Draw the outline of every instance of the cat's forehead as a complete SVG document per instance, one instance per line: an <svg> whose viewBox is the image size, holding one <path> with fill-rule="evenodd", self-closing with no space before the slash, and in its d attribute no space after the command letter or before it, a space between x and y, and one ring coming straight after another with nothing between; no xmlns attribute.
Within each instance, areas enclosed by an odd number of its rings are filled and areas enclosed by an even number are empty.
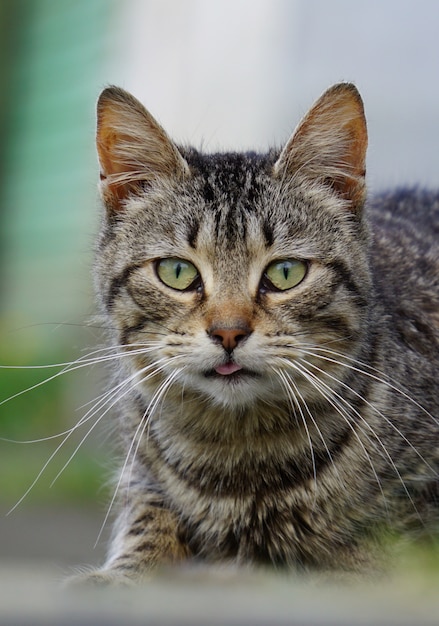
<svg viewBox="0 0 439 626"><path fill-rule="evenodd" d="M191 176L175 185L158 186L156 190L146 192L143 198L138 198L132 203L139 219L144 224L143 232L152 239L160 238L163 242L168 241L174 245L188 245L194 249L207 242L210 247L218 245L229 249L234 248L241 243L262 235L268 245L273 241L274 220L272 219L273 209L270 199L274 182L271 172L271 163L268 157L251 153L245 154L236 153L228 154L202 155L194 151L184 154L191 168Z"/></svg>
<svg viewBox="0 0 439 626"><path fill-rule="evenodd" d="M207 199L213 199L217 194L227 196L231 198L254 194L266 178L270 178L275 159L272 154L260 154L255 152L202 154L193 149L184 153L193 175L204 182L205 187L204 191Z"/></svg>
<svg viewBox="0 0 439 626"><path fill-rule="evenodd" d="M273 213L270 198L274 181L271 174L272 163L266 155L233 153L215 155L197 156L187 159L192 168L193 176L191 183L192 190L190 202L193 208L188 236L188 240L197 248L203 247L226 250L243 253L253 246L259 247L263 242L267 247L273 243L274 235L274 223L271 217ZM191 202L194 198L198 200L195 204Z"/></svg>
<svg viewBox="0 0 439 626"><path fill-rule="evenodd" d="M331 234L332 245L340 216L335 217L321 207L317 196L311 197L312 191L293 184L287 185L272 173L276 155L249 153L228 153L207 155L191 150L184 154L191 171L190 176L174 185L160 185L134 200L132 206L137 216L139 227L134 229L132 219L127 224L133 257L139 258L144 255L153 257L180 256L194 260L200 254L212 263L223 266L265 255L266 250L277 256L318 257L326 238L321 235L327 231ZM325 193L325 205L329 195Z"/></svg>
<svg viewBox="0 0 439 626"><path fill-rule="evenodd" d="M275 152L261 155L253 152L204 155L193 153L185 156L192 169L193 177L187 184L187 195L182 195L185 210L179 211L180 227L187 232L187 239L194 248L202 246L236 252L243 250L251 254L267 248L300 245L304 239L309 243L313 238L314 230L317 234L324 226L318 202L311 200L308 193L299 185L287 185L273 174L273 166L277 157Z"/></svg>

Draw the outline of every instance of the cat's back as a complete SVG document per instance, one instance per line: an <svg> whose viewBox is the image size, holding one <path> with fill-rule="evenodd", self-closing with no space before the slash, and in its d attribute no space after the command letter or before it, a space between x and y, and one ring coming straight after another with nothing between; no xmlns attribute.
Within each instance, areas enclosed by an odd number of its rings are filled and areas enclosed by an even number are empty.
<svg viewBox="0 0 439 626"><path fill-rule="evenodd" d="M393 247L397 242L403 247L410 240L414 252L424 255L431 251L439 249L439 191L424 190L420 188L406 189L402 188L386 193L378 194L370 199L367 206L368 217L371 222L375 241L378 245L387 239L394 242Z"/></svg>
<svg viewBox="0 0 439 626"><path fill-rule="evenodd" d="M422 354L433 362L439 363L439 192L416 189L402 189L389 193L378 195L370 200L368 207L368 213L372 234L370 258L377 297L390 318L389 328L398 334L400 340L414 351Z"/></svg>

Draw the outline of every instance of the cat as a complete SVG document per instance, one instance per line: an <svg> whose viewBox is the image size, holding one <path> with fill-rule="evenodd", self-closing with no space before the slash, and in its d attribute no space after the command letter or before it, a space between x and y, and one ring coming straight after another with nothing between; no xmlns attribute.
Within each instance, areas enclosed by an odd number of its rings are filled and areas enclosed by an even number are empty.
<svg viewBox="0 0 439 626"><path fill-rule="evenodd" d="M139 582L160 565L186 562L284 567L301 572L363 572L374 566L379 540L387 529L422 531L437 524L439 504L439 194L417 190L401 190L366 201L365 168L367 133L363 102L354 84L342 83L329 88L312 107L283 148L265 153L204 153L175 145L157 122L133 96L115 86L103 90L97 106L97 143L104 214L97 246L95 276L99 303L117 364L110 397L118 400L117 426L125 459L117 486L119 509L106 564L84 575L86 581L105 584Z"/></svg>

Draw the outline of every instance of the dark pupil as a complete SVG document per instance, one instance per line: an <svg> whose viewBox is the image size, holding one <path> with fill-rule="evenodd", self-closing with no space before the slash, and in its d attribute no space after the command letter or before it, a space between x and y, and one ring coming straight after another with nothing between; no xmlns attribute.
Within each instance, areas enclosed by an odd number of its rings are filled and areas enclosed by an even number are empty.
<svg viewBox="0 0 439 626"><path fill-rule="evenodd" d="M283 267L283 272L285 280L289 279L288 278L289 270L289 268L285 263Z"/></svg>
<svg viewBox="0 0 439 626"><path fill-rule="evenodd" d="M182 267L180 263L178 263L176 267L176 278L178 279L182 269Z"/></svg>

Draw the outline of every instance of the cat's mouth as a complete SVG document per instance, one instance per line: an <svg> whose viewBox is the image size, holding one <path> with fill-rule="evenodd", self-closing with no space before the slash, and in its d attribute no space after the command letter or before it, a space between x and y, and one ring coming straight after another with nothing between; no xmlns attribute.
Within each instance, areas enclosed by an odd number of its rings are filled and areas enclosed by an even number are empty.
<svg viewBox="0 0 439 626"><path fill-rule="evenodd" d="M219 379L222 378L226 381L237 381L243 379L247 377L256 377L259 375L257 373L250 370L244 368L233 361L228 361L228 362L210 370L205 373L205 376L209 378L215 378Z"/></svg>
<svg viewBox="0 0 439 626"><path fill-rule="evenodd" d="M219 366L214 369L215 372L220 375L227 376L231 375L243 369L242 367L232 361L230 361L225 364Z"/></svg>

